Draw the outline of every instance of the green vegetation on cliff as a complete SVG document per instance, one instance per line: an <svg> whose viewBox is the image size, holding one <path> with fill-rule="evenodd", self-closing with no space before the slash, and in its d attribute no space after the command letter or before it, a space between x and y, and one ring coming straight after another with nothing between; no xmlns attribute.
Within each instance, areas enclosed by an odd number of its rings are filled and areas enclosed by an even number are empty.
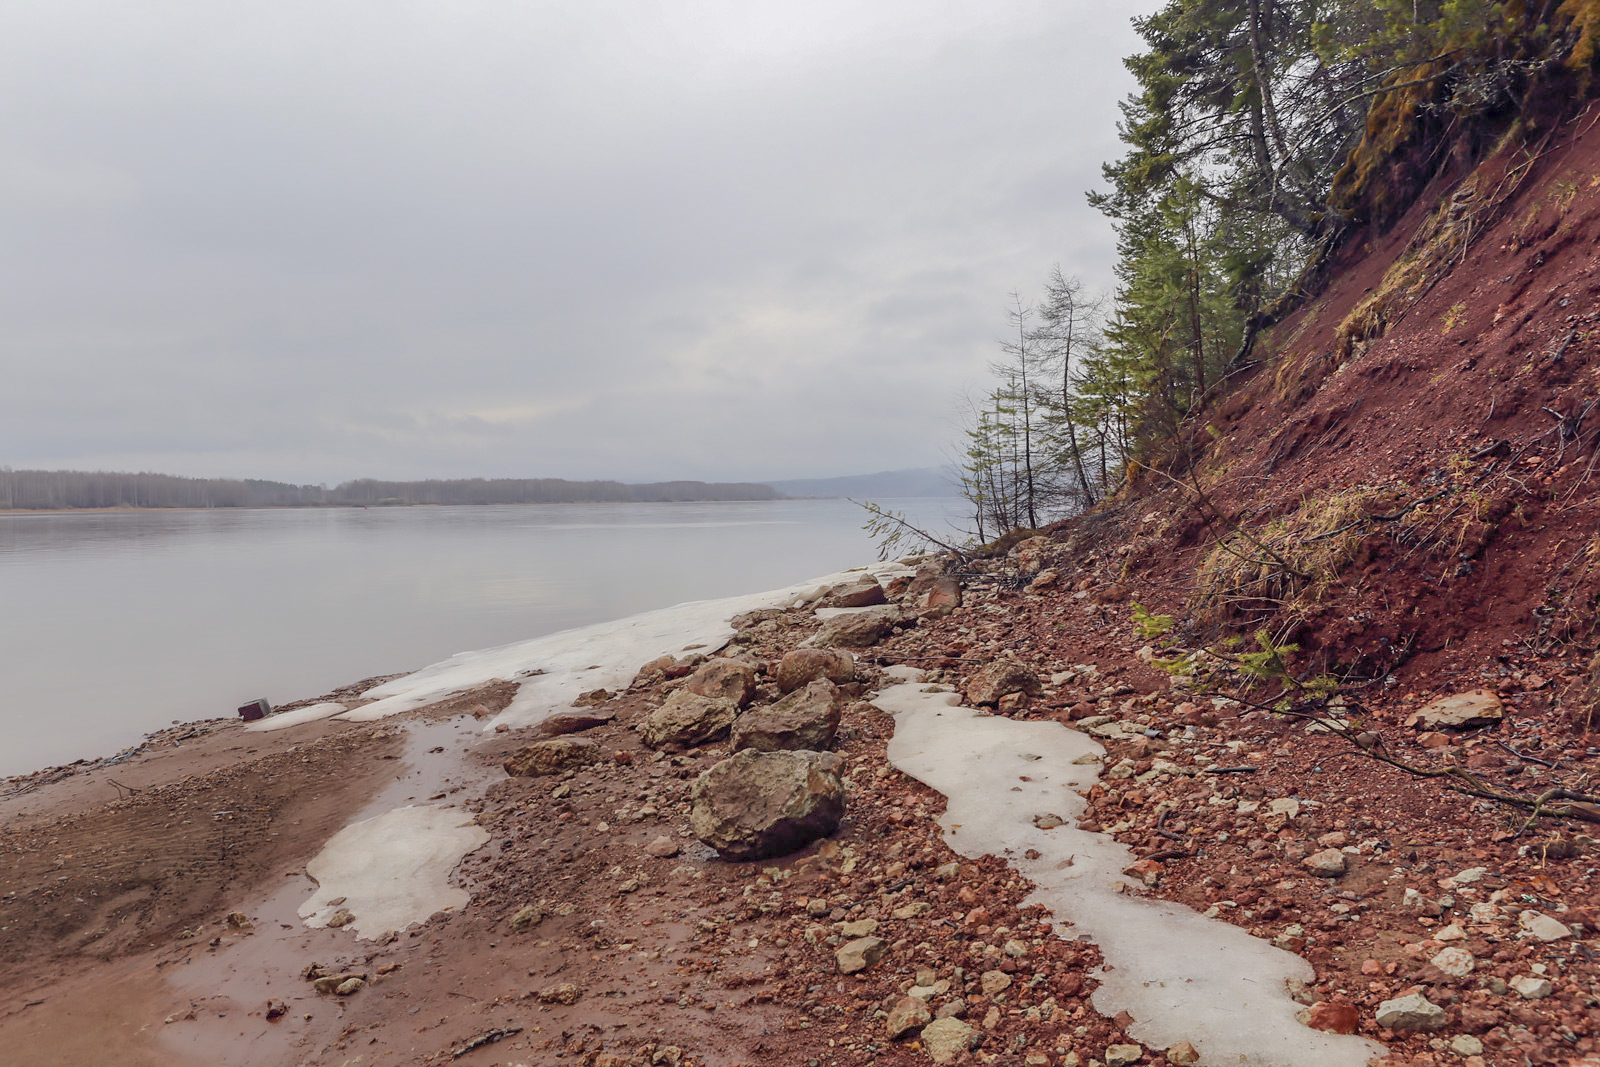
<svg viewBox="0 0 1600 1067"><path fill-rule="evenodd" d="M1183 430L1238 370L1256 360L1259 335L1319 288L1331 256L1360 227L1391 223L1436 178L1470 163L1508 136L1532 142L1569 114L1589 93L1600 28L1600 0L1171 0L1158 13L1134 21L1146 49L1126 61L1139 86L1121 105L1124 155L1103 168L1107 187L1090 198L1112 221L1119 241L1115 291L1104 316L1074 280L1052 274L1037 308L1017 300L996 390L973 405L965 456L967 485L981 524L998 532L1090 506L1113 490L1134 465L1167 463ZM1077 332L1065 345L1059 339L1064 305Z"/></svg>

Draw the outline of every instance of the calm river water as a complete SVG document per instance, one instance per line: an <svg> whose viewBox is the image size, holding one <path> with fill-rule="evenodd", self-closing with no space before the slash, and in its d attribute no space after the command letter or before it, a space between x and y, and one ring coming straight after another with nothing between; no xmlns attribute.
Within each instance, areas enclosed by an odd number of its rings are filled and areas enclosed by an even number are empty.
<svg viewBox="0 0 1600 1067"><path fill-rule="evenodd" d="M0 775L111 753L174 721L233 714L235 706L258 697L284 704L374 675L414 670L464 650L489 647L687 601L761 591L868 562L876 556L859 508L842 499L694 504L594 504L380 509L167 511L0 515ZM960 513L958 501L918 499L882 502L947 533L946 518Z"/></svg>

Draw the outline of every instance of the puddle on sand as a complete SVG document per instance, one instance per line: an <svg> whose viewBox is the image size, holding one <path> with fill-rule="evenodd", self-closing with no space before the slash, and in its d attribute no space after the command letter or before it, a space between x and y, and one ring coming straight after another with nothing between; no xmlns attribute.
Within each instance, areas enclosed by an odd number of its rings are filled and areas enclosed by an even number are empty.
<svg viewBox="0 0 1600 1067"><path fill-rule="evenodd" d="M188 957L163 966L163 978L193 1005L192 1018L182 1014L164 1027L159 1037L178 1054L227 1067L266 1067L278 1063L299 1063L314 1049L337 1039L346 1012L343 1000L316 994L299 973L313 960L331 967L348 961L355 970L367 970L361 959L374 946L346 931L308 928L298 914L299 907L316 893L317 885L301 867L278 874L282 884L258 900L237 906L255 927L242 935L215 924L203 928ZM468 715L449 720L406 723L406 753L394 763L396 775L349 820L353 824L408 805L460 806L502 775L497 769L475 766L466 753L485 743L480 723ZM399 959L426 946L426 938L408 938L403 932L393 948ZM269 998L282 999L289 1011L271 1025L264 1018ZM213 948L206 943L219 935L223 943Z"/></svg>

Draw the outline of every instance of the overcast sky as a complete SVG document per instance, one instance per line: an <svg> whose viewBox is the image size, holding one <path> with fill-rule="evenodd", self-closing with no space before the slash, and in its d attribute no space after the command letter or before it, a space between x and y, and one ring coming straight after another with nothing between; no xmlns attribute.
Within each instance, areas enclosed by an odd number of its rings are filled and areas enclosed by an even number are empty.
<svg viewBox="0 0 1600 1067"><path fill-rule="evenodd" d="M1137 46L1128 19L1156 4L1017 0L712 0L278 0L263 2L11 0L0 28L0 465L154 470L334 483L351 477L520 476L742 479L824 476L939 464L949 449L959 395L982 387L1010 289L1033 290L1054 262L1098 288L1110 284L1113 234L1083 198L1116 150L1116 103L1132 86L1119 60Z"/></svg>

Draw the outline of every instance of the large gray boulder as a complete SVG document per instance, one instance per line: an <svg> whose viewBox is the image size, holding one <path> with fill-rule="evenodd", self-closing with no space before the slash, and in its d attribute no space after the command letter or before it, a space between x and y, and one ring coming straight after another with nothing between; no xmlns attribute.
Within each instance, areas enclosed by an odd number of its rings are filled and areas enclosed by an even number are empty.
<svg viewBox="0 0 1600 1067"><path fill-rule="evenodd" d="M856 679L856 663L853 654L840 649L818 648L801 648L789 651L783 656L774 673L774 677L780 691L786 693L802 687L820 678L842 685Z"/></svg>
<svg viewBox="0 0 1600 1067"><path fill-rule="evenodd" d="M644 720L639 733L645 744L658 748L668 744L690 746L709 742L725 735L738 715L738 707L733 701L717 697L708 697L680 688L672 693L665 702Z"/></svg>
<svg viewBox="0 0 1600 1067"><path fill-rule="evenodd" d="M810 643L813 647L824 648L836 647L853 648L871 647L892 632L898 614L891 609L869 610L838 616L828 620Z"/></svg>
<svg viewBox="0 0 1600 1067"><path fill-rule="evenodd" d="M695 695L729 700L742 709L755 696L756 688L755 672L751 666L736 660L719 658L710 660L698 668L685 684L684 688Z"/></svg>
<svg viewBox="0 0 1600 1067"><path fill-rule="evenodd" d="M836 831L844 811L844 789L837 772L842 764L835 754L801 751L761 752L746 749L704 771L693 784L690 825L694 834L728 860L747 861L787 854Z"/></svg>
<svg viewBox="0 0 1600 1067"><path fill-rule="evenodd" d="M818 679L766 706L747 711L736 720L732 729L732 750L753 749L761 751L794 750L824 751L832 745L841 720L843 698L837 686L825 679Z"/></svg>

